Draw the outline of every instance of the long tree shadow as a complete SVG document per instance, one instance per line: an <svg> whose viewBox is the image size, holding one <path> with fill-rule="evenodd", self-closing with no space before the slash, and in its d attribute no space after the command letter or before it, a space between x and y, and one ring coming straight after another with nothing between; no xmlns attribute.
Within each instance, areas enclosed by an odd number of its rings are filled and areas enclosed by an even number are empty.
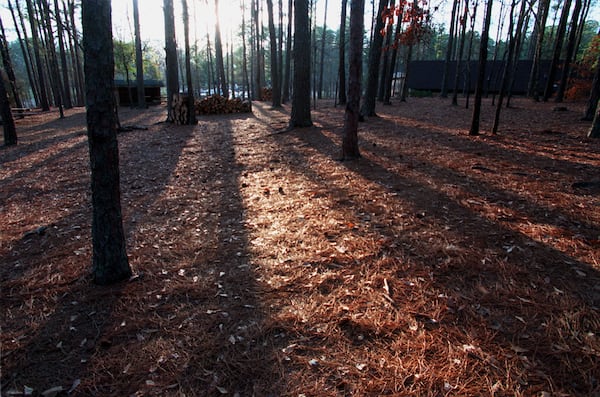
<svg viewBox="0 0 600 397"><path fill-rule="evenodd" d="M7 216L18 217L25 211L30 212L19 221L24 224L41 225L45 227L14 241L9 241L0 261L3 265L1 271L3 319L2 391L21 390L26 386L40 392L60 385L66 390L73 385L77 394L88 395L100 392L105 386L94 381L101 373L89 373L93 359L120 344L119 336L128 332L128 303L122 301L143 289L140 282L123 283L113 287L99 287L92 285L89 277L91 208L89 204L87 154L82 143L68 151L63 151L49 157L43 164L44 168L50 169L58 184L64 183L63 192L50 182L38 189L36 200L43 204L34 205L24 202L17 183L13 184L14 193L6 197ZM129 180L145 176L138 174L131 176L130 149L141 150L148 159L146 148L159 146L165 134L157 128L150 131L122 136L120 142L123 201L132 199L124 205L126 234L130 243L137 232L127 207L135 199L137 207L150 205L165 191L191 131L179 135L179 139L161 146L160 167L149 167L144 170L152 175L145 180L152 182L153 186L134 198ZM130 261L136 263L135 248L129 245Z"/></svg>
<svg viewBox="0 0 600 397"><path fill-rule="evenodd" d="M338 186L334 177L323 174L311 167L310 159L290 161L289 165L304 173L317 184L324 184L331 200L348 207L358 215L370 212L371 229L387 238L394 244L383 248L381 253L374 253L374 258L395 255L415 264L411 269L397 268L397 280L388 280L393 287L403 290L402 284L421 275L431 281L421 281L433 290L430 313L418 313L432 327L440 327L447 343L477 346L483 365L491 357L503 355L502 349L510 351L510 356L504 355L505 364L492 364L506 376L522 380L522 390L532 393L551 388L584 395L597 391L600 372L594 354L587 354L598 346L593 340L582 341L577 335L594 331L600 323L597 307L600 303L600 273L592 264L582 262L524 234L484 217L447 194L422 180L416 180L374 162L375 154L370 154L356 162L344 162L343 166L360 179L371 181L392 197L378 207L368 207L354 200L355 192L344 185ZM302 152L286 141L294 138L325 156L331 157L339 153L339 147L316 127L308 133L298 133L292 137L278 138L281 150L292 158L303 157ZM448 183L455 183L457 176L446 173L437 174L434 168L430 178L441 178ZM389 211L401 200L413 214L400 214ZM404 234L397 220L407 215L415 224L405 225ZM434 311L434 301L445 300L446 312ZM490 368L476 363L472 369L485 375ZM399 302L395 305L401 313L405 302Z"/></svg>

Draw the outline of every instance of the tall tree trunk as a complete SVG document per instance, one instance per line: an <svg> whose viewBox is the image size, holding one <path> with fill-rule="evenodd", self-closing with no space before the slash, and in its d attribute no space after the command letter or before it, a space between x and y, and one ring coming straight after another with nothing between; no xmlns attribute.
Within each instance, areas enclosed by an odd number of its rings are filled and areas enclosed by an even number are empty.
<svg viewBox="0 0 600 397"><path fill-rule="evenodd" d="M37 22L38 20L34 11L32 0L26 0L27 7L31 29L32 41L37 71L37 77L36 79L39 85L40 95L40 103L38 104L42 109L42 111L49 111L50 107L47 95L45 78L43 73L44 68L40 51L40 47Z"/></svg>
<svg viewBox="0 0 600 397"><path fill-rule="evenodd" d="M532 97L537 101L539 100L540 90L540 63L542 56L543 45L545 33L545 28L550 6L550 0L539 0L536 22L535 21L537 32L535 46L535 50L533 56L533 60L528 83L528 96Z"/></svg>
<svg viewBox="0 0 600 397"><path fill-rule="evenodd" d="M255 59L253 64L254 66L254 82L253 99L258 100L262 100L262 77L263 65L261 61L261 44L262 40L261 33L260 24L259 7L258 0L252 0L252 16L255 35L254 48Z"/></svg>
<svg viewBox="0 0 600 397"><path fill-rule="evenodd" d="M340 105L346 104L347 99L346 88L346 81L345 50L346 42L345 44L346 28L347 6L347 0L342 0L341 17L339 33L339 51L338 84L338 101ZM363 19L363 28L364 26L364 17ZM363 1L363 9L364 7L364 0Z"/></svg>
<svg viewBox="0 0 600 397"><path fill-rule="evenodd" d="M248 71L247 50L246 41L246 34L245 11L245 4L244 0L242 0L241 6L242 10L242 34L243 66L242 64L243 70L243 83L246 89L242 91L242 96L244 99L244 92L247 92L247 98L251 99L250 84L249 76Z"/></svg>
<svg viewBox="0 0 600 397"><path fill-rule="evenodd" d="M49 62L50 75L54 77L51 81L53 93L54 93L55 104L59 107L60 118L64 118L62 96L63 90L59 72L56 51L56 47L54 41L54 35L50 18L50 12L49 5L45 0L44 2L40 1L40 9L43 13L44 17L47 39L47 50Z"/></svg>
<svg viewBox="0 0 600 397"><path fill-rule="evenodd" d="M390 59L390 64L388 70L387 76L385 76L386 81L385 90L383 101L383 105L391 105L391 101L392 89L394 84L394 80L396 68L396 64L398 56L400 45L400 39L402 31L402 22L404 9L401 5L400 13L397 17L396 27L394 35L394 41L392 53Z"/></svg>
<svg viewBox="0 0 600 397"><path fill-rule="evenodd" d="M564 4L556 36L552 59L544 92L543 101L547 101L552 95L556 74L560 60L565 32L566 32L567 22L571 5L571 0L566 0Z"/></svg>
<svg viewBox="0 0 600 397"><path fill-rule="evenodd" d="M137 107L141 109L146 108L145 96L144 79L143 59L140 26L139 10L138 5L138 0L133 0L134 31L135 39L136 68L137 103Z"/></svg>
<svg viewBox="0 0 600 397"><path fill-rule="evenodd" d="M593 120L596 110L600 96L600 51L598 54L592 85L584 114L583 120L587 120L589 121ZM597 37L600 36L600 29L597 34Z"/></svg>
<svg viewBox="0 0 600 397"><path fill-rule="evenodd" d="M179 86L178 63L177 49L175 31L174 13L173 0L164 0L165 37L165 51L166 55L165 59L166 71L167 99L167 122L174 122L173 109L173 96L179 93Z"/></svg>
<svg viewBox="0 0 600 397"><path fill-rule="evenodd" d="M318 99L322 99L323 95L323 85L324 69L325 49L327 26L326 24L327 16L328 0L325 0L325 5L323 27L321 41L320 67L318 89L317 93L318 95Z"/></svg>
<svg viewBox="0 0 600 397"><path fill-rule="evenodd" d="M71 50L73 54L74 58L74 64L75 68L77 85L76 84L77 100L77 106L83 106L85 101L85 92L83 70L81 60L77 29L75 23L75 7L74 0L69 1L69 14L71 34L70 35L73 43ZM63 2L63 8L65 8L65 4Z"/></svg>
<svg viewBox="0 0 600 397"><path fill-rule="evenodd" d="M487 61L488 45L489 31L492 9L493 0L487 0L487 4L484 22L481 37L481 42L479 56L477 81L473 109L472 119L469 134L473 136L479 135L479 130L481 109L482 95L485 78L486 65Z"/></svg>
<svg viewBox="0 0 600 397"><path fill-rule="evenodd" d="M231 62L230 63L231 66L230 71L230 81L231 93L231 97L234 98L236 97L235 82L235 74L234 59L234 55L233 40L231 40L230 47L230 58Z"/></svg>
<svg viewBox="0 0 600 397"><path fill-rule="evenodd" d="M294 67L293 90L291 116L289 124L289 128L312 126L310 106L310 93L311 89L310 85L311 67L311 44L308 3L308 0L294 0Z"/></svg>
<svg viewBox="0 0 600 397"><path fill-rule="evenodd" d="M509 88L509 84L516 64L512 60L518 57L517 45L520 38L520 33L523 27L527 2L523 0L521 2L521 7L515 32L514 27L514 10L516 6L516 0L513 0L511 6L509 28L508 35L509 33L508 53L506 63L504 68L500 91L498 97L498 102L496 108L492 130L492 134L496 134L498 130L501 110L504 98Z"/></svg>
<svg viewBox="0 0 600 397"><path fill-rule="evenodd" d="M219 0L215 0L215 55L216 61L217 75L222 96L229 97L227 80L224 65L223 56L223 52L221 36L219 18Z"/></svg>
<svg viewBox="0 0 600 397"><path fill-rule="evenodd" d="M4 79L1 72L0 74L0 114L2 121L3 130L4 136L4 145L6 146L17 145L17 137L14 119L12 113L7 91L5 86Z"/></svg>
<svg viewBox="0 0 600 397"><path fill-rule="evenodd" d="M282 93L283 71L283 42L284 38L283 29L283 0L278 0L279 17L278 30L278 44L277 48L278 58L278 71L280 92L279 94L281 99L283 97ZM283 100L280 102L283 103Z"/></svg>
<svg viewBox="0 0 600 397"><path fill-rule="evenodd" d="M187 88L187 117L186 124L191 125L197 124L195 113L195 105L192 75L191 60L189 32L189 13L187 0L182 0L183 20L184 26L185 64L185 68Z"/></svg>
<svg viewBox="0 0 600 397"><path fill-rule="evenodd" d="M410 69L410 63L412 58L413 46L412 44L408 44L406 50L405 72L405 81L408 81ZM401 96L400 101L405 102L408 95L408 84L405 83L402 88Z"/></svg>
<svg viewBox="0 0 600 397"><path fill-rule="evenodd" d="M376 33L374 33L371 47L369 51L368 71L367 76L366 88L361 109L361 115L364 117L377 117L375 109L379 75L379 67L381 56L381 52L383 40L383 36L378 33L382 30L384 23L382 15L388 3L388 0L380 0L374 29Z"/></svg>
<svg viewBox="0 0 600 397"><path fill-rule="evenodd" d="M289 101L290 95L291 66L292 46L292 32L293 10L293 0L289 0L288 5L288 23L287 32L286 47L285 66L285 70L283 82L283 91L282 102L285 103Z"/></svg>
<svg viewBox="0 0 600 397"><path fill-rule="evenodd" d="M473 50L474 28L477 14L477 10L480 2L476 0L473 7L473 14L471 14L470 33L468 49L468 53L466 59L466 66L465 89L466 93L465 108L469 108L470 97L471 85L471 59Z"/></svg>
<svg viewBox="0 0 600 397"><path fill-rule="evenodd" d="M267 0L267 8L269 29L270 43L271 65L272 100L273 108L281 107L281 95L280 82L278 70L278 61L276 32L274 24L273 1L271 0Z"/></svg>
<svg viewBox="0 0 600 397"><path fill-rule="evenodd" d="M66 52L64 38L64 29L62 21L60 14L60 9L59 5L58 0L54 0L54 9L57 28L57 33L59 44L59 52L61 64L62 80L62 85L63 89L62 94L63 101L65 108L69 109L73 107L72 102L70 88L71 84L70 83L69 72L67 62Z"/></svg>
<svg viewBox="0 0 600 397"><path fill-rule="evenodd" d="M464 51L464 46L466 37L466 28L468 12L468 1L465 1L464 10L463 15L461 19L461 30L459 36L460 41L459 46L456 63L456 68L455 72L453 89L452 104L456 106L459 104L457 100L458 94L459 80L461 69L461 64Z"/></svg>
<svg viewBox="0 0 600 397"><path fill-rule="evenodd" d="M351 0L350 21L349 77L348 98L346 106L344 124L342 147L342 159L351 159L360 157L360 153L358 145L358 127L360 115L361 80L362 74L362 57L364 30L364 0Z"/></svg>
<svg viewBox="0 0 600 397"><path fill-rule="evenodd" d="M389 67L390 57L390 52L392 44L393 25L389 23L389 26L385 27L385 44L383 48L382 61L381 59L379 84L378 88L377 99L380 103L384 101L386 84ZM395 7L395 0L390 0L389 8L393 10Z"/></svg>
<svg viewBox="0 0 600 397"><path fill-rule="evenodd" d="M574 58L574 52L577 40L578 22L582 5L581 0L575 0L575 4L572 15L571 24L567 41L566 52L559 85L555 99L555 102L562 102L566 91L571 68L571 63ZM580 22L584 23L585 21Z"/></svg>
<svg viewBox="0 0 600 397"><path fill-rule="evenodd" d="M132 274L127 258L125 238L122 221L118 146L117 139L115 106L113 92L114 80L114 66L110 0L88 0L82 2L82 17L87 103L87 122L91 169L91 181L93 216L92 225L93 258L92 256L94 282L101 285L109 284L129 278Z"/></svg>
<svg viewBox="0 0 600 397"><path fill-rule="evenodd" d="M23 107L16 82L16 79L9 51L8 44L6 37L3 23L0 17L0 54L2 58L5 71L8 79L15 103L18 108L22 108Z"/></svg>
<svg viewBox="0 0 600 397"><path fill-rule="evenodd" d="M23 57L29 82L34 99L35 103L39 103L39 96L37 87L35 81L33 77L31 55L29 51L27 43L29 42L22 17L21 18L21 26L23 30L23 38L21 35L14 9L10 0L8 0L8 4L12 17L15 29ZM18 0L17 1L15 6L19 7ZM21 14L20 9L19 10L19 14Z"/></svg>
<svg viewBox="0 0 600 397"><path fill-rule="evenodd" d="M448 94L447 93L447 82L449 71L449 67L452 55L454 45L455 25L456 19L456 15L458 7L460 0L453 0L453 3L451 15L451 21L445 58L444 63L444 68L442 76L441 94L440 95L441 97L446 98Z"/></svg>

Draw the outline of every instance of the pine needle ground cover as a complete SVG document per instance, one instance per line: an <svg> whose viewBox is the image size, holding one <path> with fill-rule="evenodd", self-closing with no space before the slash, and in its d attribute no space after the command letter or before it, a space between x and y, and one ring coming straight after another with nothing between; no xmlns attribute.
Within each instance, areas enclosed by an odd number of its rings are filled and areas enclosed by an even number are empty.
<svg viewBox="0 0 600 397"><path fill-rule="evenodd" d="M499 136L467 137L471 111L436 98L412 98L409 102L377 109L379 116L359 125L361 160L339 162L344 109L322 100L313 112L314 127L277 134L288 122L290 109L272 110L267 104L253 103L253 114L201 117L197 126L164 125L165 109L158 106L142 112L121 109L121 123L148 126L120 134L122 201L130 262L136 274L130 281L109 288L91 284L89 168L84 110L73 110L61 121L54 113L31 116L18 121L19 145L0 149L0 269L2 321L1 394L69 393L76 396L381 396L587 396L600 394L600 143L584 137L590 123L580 121L582 103L567 103L568 112L553 112L553 106L517 99L503 114ZM485 100L482 128L489 130L493 108Z"/></svg>

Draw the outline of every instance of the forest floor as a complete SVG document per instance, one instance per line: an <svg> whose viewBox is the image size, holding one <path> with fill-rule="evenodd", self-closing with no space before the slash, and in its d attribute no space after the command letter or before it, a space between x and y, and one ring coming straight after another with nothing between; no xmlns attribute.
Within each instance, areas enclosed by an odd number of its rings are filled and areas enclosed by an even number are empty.
<svg viewBox="0 0 600 397"><path fill-rule="evenodd" d="M148 396L600 396L600 141L584 138L590 123L580 120L583 103L566 103L567 111L554 111L555 104L514 99L513 108L503 111L500 135L467 136L471 111L437 98L412 98L407 102L377 109L380 116L359 125L360 160L339 162L343 109L324 100L313 113L314 127L277 134L289 122L289 107L274 111L265 103L255 103L253 114L200 117L198 126L180 127L164 124L165 107L154 107L144 111L121 109L122 124L149 127L120 134L122 202L130 263L136 276L113 287L98 287L91 282L89 162L84 109L70 110L61 121L55 111L18 120L19 145L0 149L1 395ZM482 132L489 131L493 108L485 99Z"/></svg>

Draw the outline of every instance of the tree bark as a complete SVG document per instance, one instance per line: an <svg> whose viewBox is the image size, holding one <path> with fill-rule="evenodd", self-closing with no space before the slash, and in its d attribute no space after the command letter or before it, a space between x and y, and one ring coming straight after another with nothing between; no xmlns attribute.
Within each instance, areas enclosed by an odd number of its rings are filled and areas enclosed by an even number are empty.
<svg viewBox="0 0 600 397"><path fill-rule="evenodd" d="M380 103L384 101L385 93L388 71L390 67L389 63L390 61L390 52L392 44L393 24L388 24L390 25L385 27L385 46L383 47L383 51L380 68L380 74L378 90L377 95L377 99ZM395 0L389 0L389 9L395 9Z"/></svg>
<svg viewBox="0 0 600 397"><path fill-rule="evenodd" d="M593 120L596 110L600 96L600 51L597 58L596 65L592 85L584 114L583 120L587 120L589 121ZM597 34L597 36L600 36L600 29Z"/></svg>
<svg viewBox="0 0 600 397"><path fill-rule="evenodd" d="M352 159L360 157L360 153L358 145L358 127L360 115L361 78L362 74L362 57L364 30L364 0L351 0L350 23L350 38L348 100L346 105L344 123L342 147L342 159Z"/></svg>
<svg viewBox="0 0 600 397"><path fill-rule="evenodd" d="M442 76L441 94L440 95L441 97L446 98L448 89L447 86L447 78L449 71L449 67L452 55L453 46L454 46L455 25L456 15L458 7L459 0L453 0L453 3L451 15L451 21L445 58L444 63L444 68Z"/></svg>
<svg viewBox="0 0 600 397"><path fill-rule="evenodd" d="M15 124L11 109L11 106L8 98L8 94L5 86L4 79L1 72L0 75L0 113L2 121L3 130L4 138L4 145L6 146L17 145L17 137Z"/></svg>
<svg viewBox="0 0 600 397"><path fill-rule="evenodd" d="M347 0L342 0L342 1L339 41L339 56L338 79L338 103L342 105L346 104L347 100L346 85L345 46L346 46L345 40L346 32L347 4ZM363 2L363 9L364 7L364 0ZM363 28L364 26L364 19L363 21Z"/></svg>
<svg viewBox="0 0 600 397"><path fill-rule="evenodd" d="M570 25L565 57L561 74L561 78L555 99L555 102L562 102L567 88L568 80L571 68L570 67L574 56L574 52L577 42L578 21L582 5L581 0L575 0L575 4ZM581 21L583 24L585 21Z"/></svg>
<svg viewBox="0 0 600 397"><path fill-rule="evenodd" d="M175 31L173 0L164 0L165 38L165 51L166 55L165 59L166 65L167 105L167 122L174 122L173 109L173 96L179 93L179 86L178 63L177 49Z"/></svg>
<svg viewBox="0 0 600 397"><path fill-rule="evenodd" d="M552 95L554 84L556 74L560 60L564 36L566 31L567 21L569 14L571 4L571 0L566 0L562 11L556 36L552 59L544 92L543 99L544 102L548 100Z"/></svg>
<svg viewBox="0 0 600 397"><path fill-rule="evenodd" d="M80 53L77 30L75 23L75 7L74 0L69 1L69 16L71 33L70 35L72 43L71 49L76 77L77 106L83 106L85 101L85 92L83 70ZM65 5L63 1L63 9Z"/></svg>
<svg viewBox="0 0 600 397"><path fill-rule="evenodd" d="M47 46L46 51L48 58L48 64L51 78L50 80L54 97L55 105L59 107L60 118L64 118L63 107L63 98L62 100L63 90L62 83L60 77L58 66L56 51L56 47L54 41L54 35L50 18L50 12L49 5L46 1L42 2L40 0L40 9L43 13L45 24L44 22L47 38Z"/></svg>
<svg viewBox="0 0 600 397"><path fill-rule="evenodd" d="M184 24L185 66L187 89L187 120L185 120L186 124L191 125L197 124L197 120L195 116L195 105L192 75L191 60L190 45L189 34L190 36L189 27L189 13L187 0L182 0L183 20ZM224 89L228 89L226 85Z"/></svg>
<svg viewBox="0 0 600 397"><path fill-rule="evenodd" d="M2 59L5 71L8 79L15 103L18 108L22 108L23 107L16 82L16 79L8 47L8 43L6 39L4 26L0 17L0 52Z"/></svg>
<svg viewBox="0 0 600 397"><path fill-rule="evenodd" d="M292 32L293 10L293 0L289 0L288 5L288 18L287 35L286 44L285 67L285 71L283 81L283 87L282 102L285 103L289 101L290 95L291 65L292 43Z"/></svg>
<svg viewBox="0 0 600 397"><path fill-rule="evenodd" d="M456 63L456 68L455 73L454 84L452 100L452 105L458 106L458 99L457 101L458 93L459 80L461 69L461 64L464 51L464 47L466 36L466 28L468 12L468 1L465 1L463 16L461 20L461 30L459 36L460 41L459 46Z"/></svg>
<svg viewBox="0 0 600 397"><path fill-rule="evenodd" d="M485 17L481 37L481 42L479 55L477 83L476 86L473 110L471 125L469 133L472 136L479 135L479 129L481 109L482 95L485 78L486 65L487 61L489 31L493 0L488 0L487 4Z"/></svg>
<svg viewBox="0 0 600 397"><path fill-rule="evenodd" d="M22 17L21 18L21 26L23 30L23 38L21 35L16 17L13 6L10 0L8 0L8 4L12 17L15 29L23 57L29 82L34 99L35 103L39 103L39 99L38 90L33 77L31 55L29 51L28 46L26 47L24 43L28 43L29 42ZM18 0L14 6L19 7ZM20 8L18 11L20 15L21 13Z"/></svg>
<svg viewBox="0 0 600 397"><path fill-rule="evenodd" d="M323 88L324 66L324 61L325 49L326 37L327 25L326 27L327 16L328 0L325 0L325 6L323 26L321 41L320 67L319 76L318 89L317 93L318 99L322 99L323 95Z"/></svg>
<svg viewBox="0 0 600 397"><path fill-rule="evenodd" d="M227 80L224 65L223 56L223 52L221 36L219 18L219 0L215 0L215 56L217 72L217 75L222 96L227 98L229 97Z"/></svg>
<svg viewBox="0 0 600 397"><path fill-rule="evenodd" d="M50 108L46 88L46 84L43 72L44 68L40 52L40 46L39 42L37 18L33 7L32 0L28 0L26 1L32 33L31 31L35 60L36 62L37 74L36 79L39 85L40 97L40 103L38 104L42 109L42 111L49 111Z"/></svg>
<svg viewBox="0 0 600 397"><path fill-rule="evenodd" d="M136 67L136 75L137 97L137 107L141 109L146 108L144 82L143 56L142 51L142 45L140 27L140 20L139 15L138 0L133 0L134 31L135 39Z"/></svg>
<svg viewBox="0 0 600 397"><path fill-rule="evenodd" d="M379 32L382 30L384 23L382 16L384 10L388 3L388 0L380 0L374 29L372 44L369 52L369 56L367 77L366 88L360 113L364 117L376 117L377 115L375 111L377 88L378 88L379 70L383 37Z"/></svg>
<svg viewBox="0 0 600 397"><path fill-rule="evenodd" d="M263 68L261 60L261 34L259 14L259 9L258 0L252 0L252 15L254 30L254 40L253 45L255 58L253 63L254 67L254 74L253 78L254 82L253 99L257 100L261 100L262 94L262 85L263 81L262 76Z"/></svg>
<svg viewBox="0 0 600 397"><path fill-rule="evenodd" d="M312 126L310 106L311 49L310 26L309 21L308 0L294 0L294 54L293 52L294 62L293 91L291 115L289 125L290 128Z"/></svg>
<svg viewBox="0 0 600 397"><path fill-rule="evenodd" d="M90 155L93 216L92 223L93 261L93 274L94 282L101 285L109 284L129 278L132 274L127 258L120 200L119 160L113 90L114 82L114 67L110 0L87 0L82 2L82 17L86 86L87 124Z"/></svg>
<svg viewBox="0 0 600 397"><path fill-rule="evenodd" d="M587 136L590 138L600 138L600 102L598 102L598 104L593 121L592 125L589 131Z"/></svg>
<svg viewBox="0 0 600 397"><path fill-rule="evenodd" d="M243 49L242 47L243 55L243 80L245 88L242 92L242 96L245 100L244 92L247 92L247 98L251 99L250 87L250 83L248 71L247 51L246 40L246 34L245 11L245 4L244 0L242 0L241 6L242 10L242 43Z"/></svg>
<svg viewBox="0 0 600 397"><path fill-rule="evenodd" d="M72 108L72 103L70 87L71 87L67 62L66 52L64 38L64 30L62 20L60 14L60 9L59 5L58 0L54 0L54 6L55 16L57 28L57 33L59 44L59 52L61 65L62 77L62 84L63 90L62 95L64 106L68 109Z"/></svg>
<svg viewBox="0 0 600 397"><path fill-rule="evenodd" d="M540 74L539 67L542 55L544 37L545 35L545 28L550 6L550 0L540 0L538 8L536 23L537 31L535 48L528 86L528 96L532 97L537 101L539 100L540 80Z"/></svg>
<svg viewBox="0 0 600 397"><path fill-rule="evenodd" d="M271 65L272 100L272 106L276 108L281 107L281 97L280 80L278 68L278 63L277 44L276 33L274 24L273 1L271 0L267 0L267 8L269 29L270 43Z"/></svg>

